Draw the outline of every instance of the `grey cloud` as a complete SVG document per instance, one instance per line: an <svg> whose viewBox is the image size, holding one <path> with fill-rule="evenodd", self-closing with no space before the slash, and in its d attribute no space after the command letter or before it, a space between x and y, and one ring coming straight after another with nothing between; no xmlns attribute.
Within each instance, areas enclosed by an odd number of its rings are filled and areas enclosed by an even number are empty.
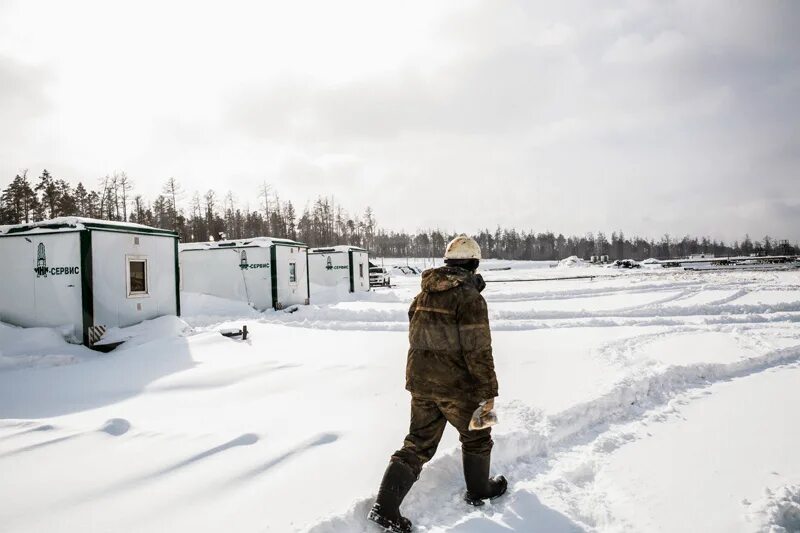
<svg viewBox="0 0 800 533"><path fill-rule="evenodd" d="M735 8L721 2L700 10L693 2L636 2L621 11L609 2L589 10L583 2L527 5L486 3L452 18L443 29L442 38L461 54L437 68L408 67L380 77L356 80L334 87L297 82L290 88L268 89L236 99L228 119L231 127L248 135L337 151L353 151L364 159L367 172L380 167L395 175L393 198L411 196L423 189L429 196L414 199L421 223L434 225L442 216L456 227L505 224L583 231L605 224L644 234L712 231L727 238L767 222L788 231L787 225L755 206L744 217L740 206L757 198L762 205L778 192L800 202L797 168L799 108L798 103L800 37L789 29L798 9L782 3L768 14L750 4ZM443 197L466 208L447 216L437 210L437 202ZM388 201L388 225L406 224ZM469 185L454 191L451 180ZM383 201L379 196L374 203L380 214Z"/></svg>
<svg viewBox="0 0 800 533"><path fill-rule="evenodd" d="M526 47L510 47L486 52L480 56L457 61L429 74L410 67L387 78L356 81L341 87L314 87L302 84L257 92L235 98L230 114L231 122L243 131L265 137L298 137L304 139L323 139L330 137L391 139L405 133L430 132L489 135L518 131L532 122L553 114L546 104L556 96L557 83L542 83L545 78L569 83L574 65L561 61L550 52Z"/></svg>
<svg viewBox="0 0 800 533"><path fill-rule="evenodd" d="M697 100L727 91L746 107L753 105L763 84L778 81L787 65L797 65L796 57L771 56L765 59L761 50L751 51L731 35L732 41L712 47L702 34L688 34L699 14L652 6L647 19L643 14L629 18L623 29L585 25L570 48L540 46L537 36L528 34L537 23L537 14L511 7L505 12L491 2L459 25L463 56L431 72L409 67L382 78L357 80L333 88L304 83L237 96L229 117L234 126L248 133L271 138L290 138L305 141L359 138L389 140L405 133L447 133L488 136L515 133L573 116L595 116L598 109L620 114L645 113L651 108L676 112L668 107L693 106ZM500 21L508 22L513 14L514 25L500 37ZM725 13L719 13L716 26L725 26ZM541 28L545 34L552 25Z"/></svg>
<svg viewBox="0 0 800 533"><path fill-rule="evenodd" d="M30 121L47 113L49 106L49 102L45 94L45 85L50 79L49 73L43 68L24 64L4 55L0 55L0 139L9 139L19 135L30 126Z"/></svg>

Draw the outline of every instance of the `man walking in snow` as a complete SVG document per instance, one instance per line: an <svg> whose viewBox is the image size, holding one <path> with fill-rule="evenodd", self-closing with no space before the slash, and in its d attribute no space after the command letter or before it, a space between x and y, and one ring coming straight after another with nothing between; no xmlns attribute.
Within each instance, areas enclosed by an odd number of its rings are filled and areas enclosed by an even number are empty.
<svg viewBox="0 0 800 533"><path fill-rule="evenodd" d="M470 430L470 419L479 407L486 416L491 412L498 389L492 356L491 339L486 302L480 293L486 284L476 272L481 258L480 248L476 241L464 235L459 235L446 246L445 266L423 272L420 292L413 301L409 310L409 348L406 372L406 389L412 393L410 429L402 448L393 454L383 477L376 501L367 518L391 532L406 533L411 531L411 522L400 514L399 506L422 470L422 466L434 456L447 421L460 433L464 474L467 490L463 498L471 505L483 505L485 499L496 498L505 493L508 484L505 477L489 478L490 456L493 444L490 427Z"/></svg>

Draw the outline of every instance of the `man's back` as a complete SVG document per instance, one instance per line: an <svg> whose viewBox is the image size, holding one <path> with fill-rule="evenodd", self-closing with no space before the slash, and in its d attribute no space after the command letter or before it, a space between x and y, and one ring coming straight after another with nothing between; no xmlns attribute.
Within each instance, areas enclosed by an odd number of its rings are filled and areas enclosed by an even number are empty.
<svg viewBox="0 0 800 533"><path fill-rule="evenodd" d="M430 398L468 399L478 401L497 397L497 385L492 356L490 331L486 303L479 291L482 287L482 279L468 271L457 267L442 267L425 271L422 276L422 290L413 301L409 311L410 326L409 333L409 349L406 374L406 388L414 395Z"/></svg>

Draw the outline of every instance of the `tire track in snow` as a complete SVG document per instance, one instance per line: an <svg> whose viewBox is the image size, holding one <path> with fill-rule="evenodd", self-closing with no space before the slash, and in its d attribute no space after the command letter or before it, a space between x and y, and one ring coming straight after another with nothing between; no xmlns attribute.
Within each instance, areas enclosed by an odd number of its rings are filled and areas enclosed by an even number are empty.
<svg viewBox="0 0 800 533"><path fill-rule="evenodd" d="M756 324L800 321L800 310L797 311L737 314L726 314L717 317L712 313L700 315L683 315L654 314L654 316L626 317L612 316L602 317L517 319L491 319L492 331L522 331L544 329L647 326L685 326L690 321L699 324ZM384 331L407 332L408 328L407 321L361 321L315 320L305 318L301 320L261 320L262 323L278 324L294 327L316 329L360 331Z"/></svg>
<svg viewBox="0 0 800 533"><path fill-rule="evenodd" d="M752 291L746 288L742 288L731 295L725 298L712 302L711 305L724 305L734 301L750 293ZM756 290L764 290L760 288Z"/></svg>
<svg viewBox="0 0 800 533"><path fill-rule="evenodd" d="M641 524L635 525L614 514L615 510L609 503L607 489L600 487L595 483L597 474L601 471L614 451L636 441L650 437L653 425L676 419L685 420L683 407L690 405L694 400L703 399L713 394L709 387L728 380L717 380L703 388L689 389L676 395L667 402L647 411L643 417L613 425L606 431L573 446L558 450L550 456L546 471L526 482L521 482L517 488L521 491L535 493L550 502L557 502L557 508L574 518L602 531L641 531ZM746 387L747 379L757 379L763 375L775 372L792 372L800 367L800 362L790 362L784 365L770 366L763 370L735 376L730 381L738 382L733 387ZM767 533L767 529L759 530Z"/></svg>
<svg viewBox="0 0 800 533"><path fill-rule="evenodd" d="M421 533L446 531L467 520L480 519L497 527L491 514L498 513L502 516L513 511L513 506L524 489L520 486L547 470L547 457L595 440L609 429L611 425L636 421L652 410L664 405L677 396L693 389L701 389L717 382L743 377L776 367L800 362L800 344L729 363L704 363L682 366L672 366L653 373L625 378L596 399L582 403L550 416L517 402L499 406L501 419L512 422L498 428L513 426L511 431L494 433L493 472L506 473L510 479L509 494L483 510L471 510L460 500L463 489L460 449L450 449L426 465L419 481L415 484L404 503L405 512ZM365 517L374 499L373 495L356 502L342 515L327 518L306 529L307 533L375 533ZM591 529L591 524L572 522L577 529ZM607 452L619 444L611 442L607 447Z"/></svg>
<svg viewBox="0 0 800 533"><path fill-rule="evenodd" d="M666 338L689 334L716 333L729 333L743 347L758 351L765 352L773 350L776 346L764 342L763 334L767 333L770 337L775 337L775 331L767 329L757 323L740 325L723 323L719 324L692 324L678 325L655 332L635 335L609 341L592 351L601 359L619 365L628 365L637 363L656 363L657 361L640 357L637 353L644 346ZM751 335L741 335L745 331L751 331Z"/></svg>
<svg viewBox="0 0 800 533"><path fill-rule="evenodd" d="M598 287L586 289L579 289L552 291L536 291L528 292L500 293L484 292L487 302L492 303L500 303L524 301L559 300L568 300L576 298L586 298L624 294L634 294L654 292L663 292L675 290L688 290L701 288L706 284L698 282L684 282L680 283L656 284L644 284L635 286L613 287Z"/></svg>
<svg viewBox="0 0 800 533"><path fill-rule="evenodd" d="M494 329L500 331L551 328L555 326L544 321L574 321L562 323L557 327L578 327L656 325L679 325L689 318L698 318L710 323L796 321L792 315L800 312L800 301L785 302L770 304L734 304L730 303L755 290L763 290L763 286L756 289L743 288L733 294L712 303L689 306L670 306L665 304L687 298L697 293L687 289L676 294L670 294L658 300L639 305L607 310L536 310L534 305L531 309L519 310L492 310L490 301L489 315ZM406 309L343 309L330 306L312 306L301 308L293 314L275 313L261 316L259 322L317 329L392 331L407 331L408 318Z"/></svg>
<svg viewBox="0 0 800 533"><path fill-rule="evenodd" d="M507 320L514 320L535 319L542 320L588 318L639 318L656 317L669 318L678 317L759 314L766 314L784 312L800 312L800 301L773 304L710 304L681 307L672 307L662 308L652 304L623 309L590 311L508 311L498 310L490 313L490 319Z"/></svg>

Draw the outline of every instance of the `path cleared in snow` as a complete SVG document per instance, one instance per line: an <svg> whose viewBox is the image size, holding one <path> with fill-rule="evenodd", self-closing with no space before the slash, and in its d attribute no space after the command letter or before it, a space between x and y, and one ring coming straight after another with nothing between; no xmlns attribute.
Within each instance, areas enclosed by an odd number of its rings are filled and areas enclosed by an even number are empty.
<svg viewBox="0 0 800 533"><path fill-rule="evenodd" d="M84 530L89 531L251 531L376 532L364 519L390 454L400 445L408 425L408 394L403 390L408 304L418 288L419 278L394 276L395 287L301 308L296 313L255 312L239 303L186 294L183 320L163 319L111 334L129 341L105 356L62 342L56 332L0 327L0 452L0 524L14 531ZM457 435L448 427L439 452L410 493L403 508L421 532L590 531L673 531L673 516L690 516L699 531L765 531L791 523L798 485L797 424L791 425L800 357L800 277L797 272L626 272L595 268L565 269L504 261L512 270L485 272L489 280L596 273L613 277L528 283L490 283L487 289L500 391L493 466L512 480L508 496L479 510L465 507ZM246 342L222 337L216 331L247 324L252 334Z"/></svg>
<svg viewBox="0 0 800 533"><path fill-rule="evenodd" d="M689 523L694 531L752 531L753 521L748 520L752 505L768 490L776 490L800 482L800 422L796 408L800 403L800 367L793 365L788 368L773 368L739 379L717 383L695 394L678 398L659 414L663 419L648 424L640 423L614 430L635 440L592 464L597 471L592 493L605 500L605 507L610 516L609 525L619 524L618 530L665 532L684 530ZM674 512L677 505L681 514Z"/></svg>

